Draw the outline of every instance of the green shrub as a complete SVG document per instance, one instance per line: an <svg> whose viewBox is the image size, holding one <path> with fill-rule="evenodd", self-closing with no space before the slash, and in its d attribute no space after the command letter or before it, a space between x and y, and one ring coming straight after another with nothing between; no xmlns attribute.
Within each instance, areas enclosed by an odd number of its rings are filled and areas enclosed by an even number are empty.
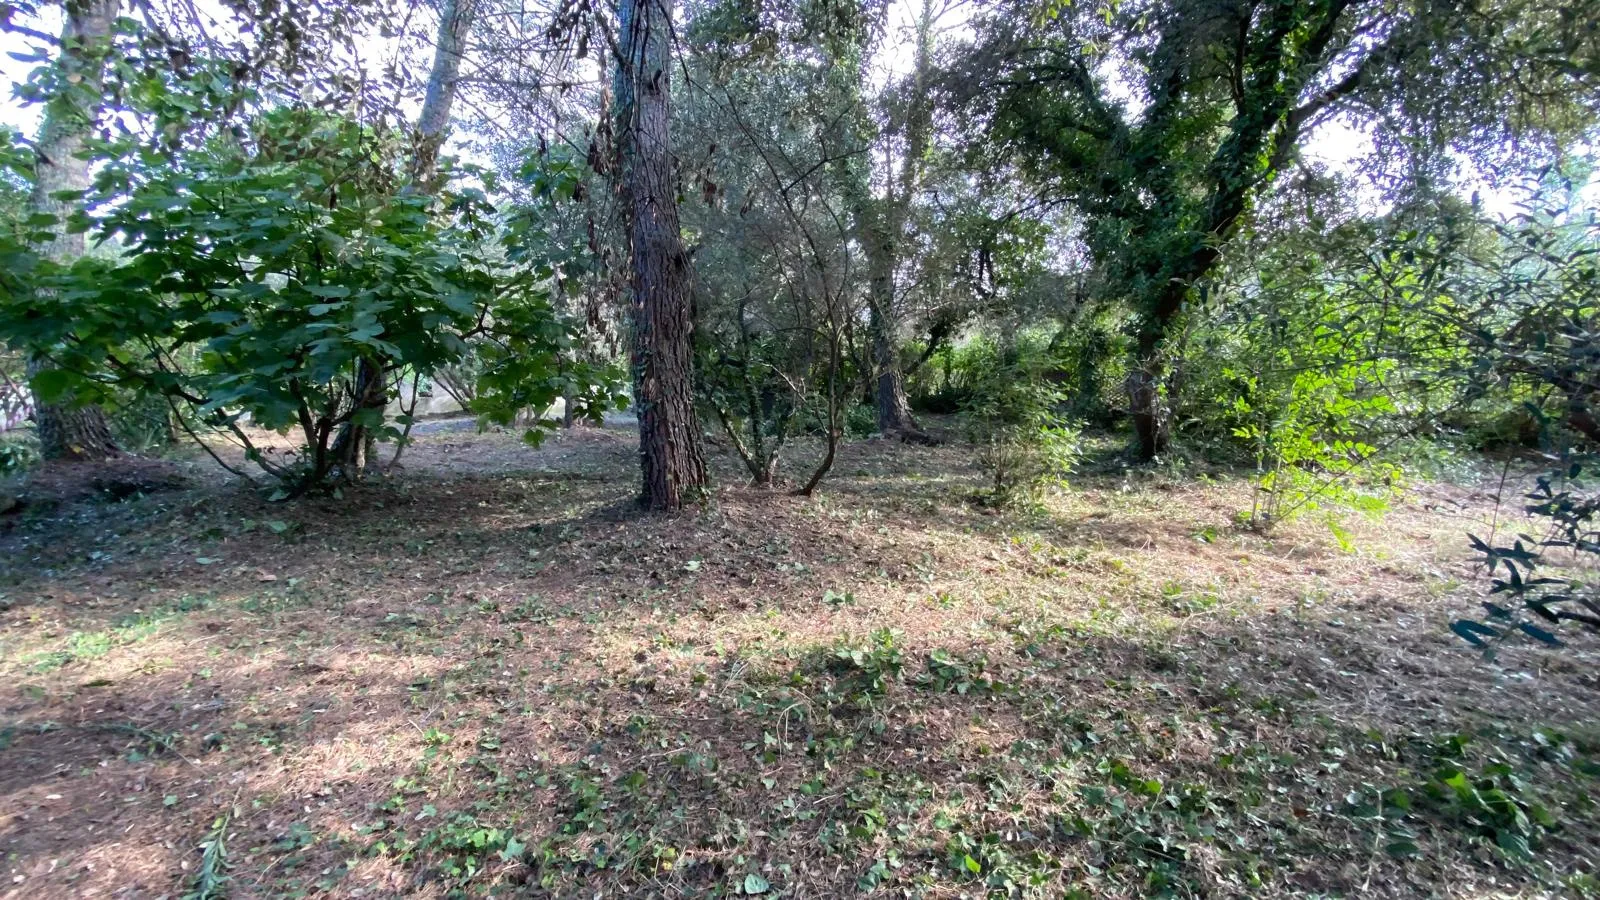
<svg viewBox="0 0 1600 900"><path fill-rule="evenodd" d="M17 429L0 434L0 476L12 475L28 470L40 461L40 450L36 435L32 429Z"/></svg>
<svg viewBox="0 0 1600 900"><path fill-rule="evenodd" d="M986 365L977 367L963 413L969 437L977 448L977 463L986 476L985 501L997 506L1037 500L1040 492L1048 486L1062 484L1081 456L1080 431L1064 421L1058 411L1068 400L1064 392L1045 380L1046 358L1043 354L1014 350L992 356Z"/></svg>

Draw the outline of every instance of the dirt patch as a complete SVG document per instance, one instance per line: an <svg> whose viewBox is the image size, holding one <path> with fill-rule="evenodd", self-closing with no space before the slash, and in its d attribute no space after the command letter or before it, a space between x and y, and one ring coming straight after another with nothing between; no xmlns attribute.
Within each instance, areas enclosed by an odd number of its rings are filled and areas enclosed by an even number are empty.
<svg viewBox="0 0 1600 900"><path fill-rule="evenodd" d="M129 457L112 460L92 462L50 462L37 467L13 483L0 489L12 502L8 505L0 501L0 514L17 514L28 508L50 510L62 505L89 502L116 503L163 492L179 491L193 484L183 467L168 460Z"/></svg>
<svg viewBox="0 0 1600 900"><path fill-rule="evenodd" d="M179 895L199 885L209 860L199 846L221 836L229 896L682 896L740 892L798 897L1007 894L1065 896L1368 894L1399 897L1566 890L1595 868L1596 813L1587 798L1597 755L1595 641L1574 637L1560 654L1509 647L1491 664L1450 636L1445 624L1479 597L1461 533L1493 516L1492 496L1477 488L1427 485L1377 520L1304 518L1264 537L1232 526L1251 487L1223 473L1201 484L1105 467L1033 512L1002 514L966 501L979 482L966 447L849 443L824 491L812 500L742 487L737 460L718 455L715 501L697 514L647 517L632 507L637 443L626 428L573 430L533 449L513 434L424 433L399 471L343 497L279 504L237 481L202 481L118 503L75 503L56 516L18 516L0 546L0 834L7 896ZM1476 796L1505 796L1529 824L1451 799L1448 772L1461 772Z"/></svg>

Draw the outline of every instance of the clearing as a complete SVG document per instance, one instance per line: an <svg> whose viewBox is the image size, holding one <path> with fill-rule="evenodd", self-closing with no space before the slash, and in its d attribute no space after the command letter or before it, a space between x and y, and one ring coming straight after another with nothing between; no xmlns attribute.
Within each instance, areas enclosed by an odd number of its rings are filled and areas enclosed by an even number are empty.
<svg viewBox="0 0 1600 900"><path fill-rule="evenodd" d="M1476 610L1484 587L1467 560L1464 532L1489 528L1497 485L1414 484L1380 520L1348 517L1339 536L1313 516L1261 537L1231 524L1252 490L1240 475L1170 476L1100 462L1038 511L998 515L967 500L979 479L967 447L851 442L816 499L749 491L725 456L712 508L682 517L639 516L628 506L638 477L632 432L578 428L535 451L509 435L430 430L409 453L405 471L348 497L279 505L188 462L189 485L114 502L62 494L0 521L0 897L317 896L922 896L1594 896L1600 871L1596 640L1573 634L1561 650L1515 645L1488 662L1447 630L1451 617Z"/></svg>

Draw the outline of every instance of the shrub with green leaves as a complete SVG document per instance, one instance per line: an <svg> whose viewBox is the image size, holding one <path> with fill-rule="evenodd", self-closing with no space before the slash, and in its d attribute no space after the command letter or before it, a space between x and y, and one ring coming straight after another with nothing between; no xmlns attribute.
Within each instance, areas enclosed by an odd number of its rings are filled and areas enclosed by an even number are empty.
<svg viewBox="0 0 1600 900"><path fill-rule="evenodd" d="M122 245L110 258L92 254L63 266L32 252L27 240L0 247L0 264L23 276L29 289L8 294L0 311L1 338L47 356L56 364L33 381L44 400L102 401L114 391L132 389L186 404L203 424L232 433L253 462L283 482L285 494L357 477L362 434L395 440L406 422L388 417L383 409L405 373L425 373L461 360L470 336L494 330L517 358L496 371L495 387L524 406L544 409L566 388L557 358L571 331L549 304L552 268L537 262L510 263L495 208L474 188L430 193L416 187L408 173L407 144L399 136L328 114L285 108L257 118L244 138L221 137L176 158L141 151L106 163L72 228L87 230L94 242ZM298 447L287 455L263 451L251 440L245 424L298 435Z"/></svg>
<svg viewBox="0 0 1600 900"><path fill-rule="evenodd" d="M986 477L985 501L997 506L1037 500L1040 491L1049 486L1062 484L1077 462L1081 449L1079 429L1065 422L1058 411L1068 401L1064 392L1045 379L1045 356L1015 349L996 353L978 371L962 413L969 437L977 447L977 462Z"/></svg>
<svg viewBox="0 0 1600 900"><path fill-rule="evenodd" d="M1560 639L1545 627L1571 622L1600 632L1600 586L1594 574L1600 563L1600 495L1594 480L1600 469L1600 223L1592 209L1563 219L1538 210L1497 229L1499 240L1484 253L1457 267L1453 282L1465 315L1474 321L1471 382L1484 392L1519 385L1542 401L1528 404L1544 445L1556 464L1527 496L1524 509L1538 525L1507 538L1472 536L1473 547L1494 579L1485 619L1455 621L1451 628L1465 640L1491 650L1496 639L1520 633L1552 646Z"/></svg>
<svg viewBox="0 0 1600 900"><path fill-rule="evenodd" d="M0 432L0 477L26 471L40 461L40 453L36 437L31 429L14 429L6 432Z"/></svg>
<svg viewBox="0 0 1600 900"><path fill-rule="evenodd" d="M1239 419L1233 435L1253 447L1258 475L1257 489L1247 521L1253 527L1264 530L1291 516L1333 502L1376 513L1385 507L1381 496L1362 487L1362 481L1393 480L1400 473L1373 460L1378 449L1367 440L1374 419L1396 411L1388 396L1376 386L1383 384L1385 365L1377 361L1298 368L1292 365L1293 357L1287 353L1275 360L1290 373L1279 380L1258 372L1234 372L1240 391L1233 397L1230 412Z"/></svg>

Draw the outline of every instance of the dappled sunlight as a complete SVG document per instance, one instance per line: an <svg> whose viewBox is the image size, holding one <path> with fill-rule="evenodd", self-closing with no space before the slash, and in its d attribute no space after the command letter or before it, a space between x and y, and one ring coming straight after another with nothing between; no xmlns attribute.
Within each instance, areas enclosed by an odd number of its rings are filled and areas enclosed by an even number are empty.
<svg viewBox="0 0 1600 900"><path fill-rule="evenodd" d="M1148 858L1215 892L1237 889L1239 850L1201 841L1169 860L1135 835L1234 829L1251 855L1330 840L1347 849L1328 870L1281 869L1275 877L1304 889L1355 889L1396 865L1370 856L1371 833L1345 817L1343 796L1413 776L1439 739L1486 715L1524 744L1536 728L1581 729L1596 690L1583 663L1596 648L1576 645L1562 662L1509 648L1493 669L1455 643L1443 624L1472 594L1456 531L1476 500L1453 504L1450 519L1407 499L1380 520L1292 521L1264 536L1229 523L1248 491L1237 483L1167 489L1084 479L1035 510L1000 514L965 500L961 455L948 449L850 444L841 464L863 470L812 501L730 487L699 516L628 515L620 479L596 480L589 451L485 447L511 471L425 471L431 438L417 446L418 469L366 491L349 506L265 506L246 493L207 503L169 494L78 515L88 540L63 548L42 521L5 536L52 558L9 569L0 672L15 686L4 697L0 840L33 890L108 890L119 882L172 891L200 861L196 848L224 817L233 876L247 895L306 890L446 897L460 878L507 886L559 872L600 889L613 876L702 891L752 857L786 861L818 884L847 886L887 858L936 878L949 864L1024 870L1045 853L1054 872L1085 872ZM1418 833L1443 866L1460 867L1451 831ZM952 467L949 475L896 475L910 458ZM458 465L475 444L451 434ZM817 846L840 860L818 869Z"/></svg>

